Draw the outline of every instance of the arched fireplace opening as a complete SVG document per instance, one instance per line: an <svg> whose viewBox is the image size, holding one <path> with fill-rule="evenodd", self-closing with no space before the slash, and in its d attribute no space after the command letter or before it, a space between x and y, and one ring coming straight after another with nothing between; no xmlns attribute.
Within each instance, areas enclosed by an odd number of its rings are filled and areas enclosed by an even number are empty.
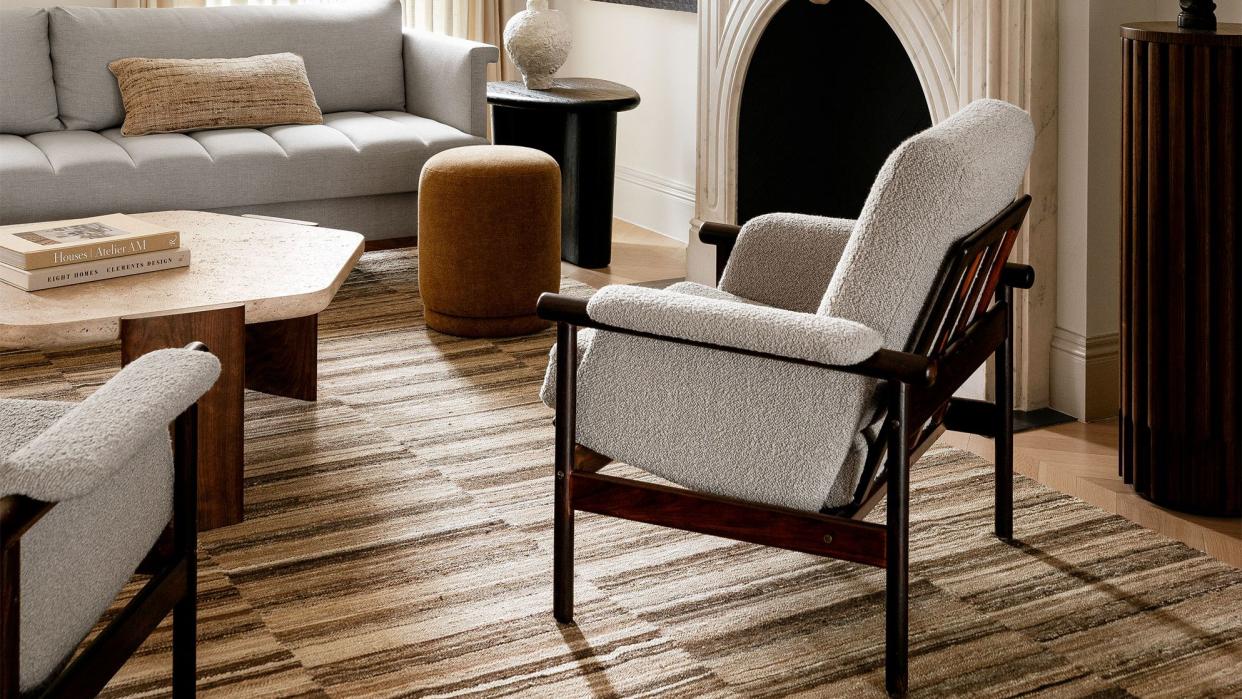
<svg viewBox="0 0 1242 699"><path fill-rule="evenodd" d="M823 5L804 0L790 0L774 15L759 40L747 70L739 113L737 195L739 224L762 213L785 211L856 219L880 167L893 149L909 136L931 125L931 115L916 70L901 42L883 17L864 0L832 0Z"/></svg>

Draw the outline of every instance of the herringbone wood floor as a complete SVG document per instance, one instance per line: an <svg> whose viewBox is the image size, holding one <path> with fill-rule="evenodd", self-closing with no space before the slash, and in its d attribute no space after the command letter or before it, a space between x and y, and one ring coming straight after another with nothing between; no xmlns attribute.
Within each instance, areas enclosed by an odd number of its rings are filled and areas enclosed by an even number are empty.
<svg viewBox="0 0 1242 699"><path fill-rule="evenodd" d="M1066 424L1019 434L1015 441L1015 465L1018 471L1051 487L1196 548L1232 565L1242 567L1242 519L1200 517L1176 512L1159 507L1136 495L1118 476L1117 447L1117 430L1115 422ZM611 283L634 283L680 276L685 264L685 249L662 236L619 220L614 230L614 265L604 270L584 270L565 264L562 271L565 275L596 287ZM973 435L949 433L942 438L945 443L970 450L989 460L993 458L991 441Z"/></svg>
<svg viewBox="0 0 1242 699"><path fill-rule="evenodd" d="M1234 566L1242 567L1242 520L1235 518L1212 518L1180 513L1157 506L1137 495L1118 475L1116 421L1094 423L1070 423L1023 433L1015 436L1015 469L1046 485L1196 548ZM991 440L967 434L951 433L942 438L942 442L969 450L991 460L992 452Z"/></svg>

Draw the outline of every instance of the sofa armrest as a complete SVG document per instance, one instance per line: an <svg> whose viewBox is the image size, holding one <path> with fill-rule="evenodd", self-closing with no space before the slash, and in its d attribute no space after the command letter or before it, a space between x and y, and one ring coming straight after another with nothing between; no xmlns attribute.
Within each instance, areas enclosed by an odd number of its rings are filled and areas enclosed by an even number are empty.
<svg viewBox="0 0 1242 699"><path fill-rule="evenodd" d="M403 49L406 107L407 112L432 119L479 137L486 137L486 65L499 61L499 50L495 46L437 34L408 29L403 32Z"/></svg>
<svg viewBox="0 0 1242 699"><path fill-rule="evenodd" d="M613 285L605 287L590 298L587 307L588 315L601 323L644 333L793 358L829 365L853 365L864 361L881 349L883 338L877 331L856 322L809 313L795 312L772 307L715 299L644 287Z"/></svg>

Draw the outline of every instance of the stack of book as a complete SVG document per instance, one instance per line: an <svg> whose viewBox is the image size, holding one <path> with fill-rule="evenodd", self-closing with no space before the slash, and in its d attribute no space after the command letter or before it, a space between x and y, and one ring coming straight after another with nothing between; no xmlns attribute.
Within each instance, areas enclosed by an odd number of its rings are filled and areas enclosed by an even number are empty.
<svg viewBox="0 0 1242 699"><path fill-rule="evenodd" d="M190 250L180 246L180 232L123 214L113 214L89 218L0 227L0 280L25 291L34 291L87 282L189 266Z"/></svg>

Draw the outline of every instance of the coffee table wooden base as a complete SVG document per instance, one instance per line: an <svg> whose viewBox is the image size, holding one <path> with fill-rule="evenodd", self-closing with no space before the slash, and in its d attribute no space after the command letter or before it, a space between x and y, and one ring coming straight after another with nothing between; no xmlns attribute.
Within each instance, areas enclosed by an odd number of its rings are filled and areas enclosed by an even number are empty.
<svg viewBox="0 0 1242 699"><path fill-rule="evenodd" d="M298 318L246 325L245 386L249 389L275 395L315 402L317 395L317 314Z"/></svg>
<svg viewBox="0 0 1242 699"><path fill-rule="evenodd" d="M201 311L120 319L122 363L127 364L142 355L158 349L181 347L193 341L202 341L221 362L221 375L214 387L199 400L199 452L198 456L199 530L206 530L241 522L244 514L244 452L243 403L245 388L303 400L316 400L317 315L246 325L244 305Z"/></svg>

